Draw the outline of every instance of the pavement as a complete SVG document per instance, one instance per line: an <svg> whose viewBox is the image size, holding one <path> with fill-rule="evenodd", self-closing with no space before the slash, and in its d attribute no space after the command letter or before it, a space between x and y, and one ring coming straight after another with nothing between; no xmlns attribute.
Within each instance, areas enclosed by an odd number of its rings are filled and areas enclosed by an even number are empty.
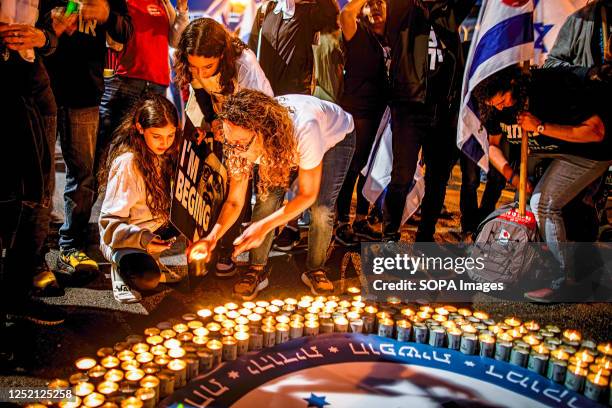
<svg viewBox="0 0 612 408"><path fill-rule="evenodd" d="M200 308L232 301L231 289L237 278L220 280L211 273L202 278L186 277L182 282L172 285L161 284L156 291L144 297L140 304L122 305L113 299L109 275L110 265L104 262L97 247L98 237L96 222L100 206L99 201L94 208L90 224L90 246L87 253L100 262L101 273L95 281L83 288L66 288L65 296L43 299L49 303L62 306L69 314L64 324L53 327L41 327L23 323L16 323L10 326L4 343L14 350L16 364L11 367L3 367L0 373L0 387L21 386L41 386L51 379L59 377L66 378L74 371L73 364L78 357L95 354L97 349L122 341L130 334L139 333L161 321L180 317L183 313L194 312ZM601 341L612 339L612 304L569 304L541 305L519 302L500 302L483 295L474 302L473 307L487 311L496 319L512 315L523 319L579 329L588 337ZM299 279L305 263L305 247L290 254L272 252L270 286L259 295L260 299L299 297L309 293ZM436 238L439 242L455 242L459 241L459 207L460 171L456 165L448 187L446 201L447 216L440 220ZM347 252L343 247L332 247L329 263L330 275L337 289L359 284L354 266L349 265L343 272L341 266ZM61 156L58 157L56 194L54 198L55 214L58 220L63 219L63 205L61 196L65 183L65 172ZM49 238L52 248L47 255L48 264L54 269L57 258L57 223ZM179 249L165 256L165 261L175 264L185 263L184 253ZM417 226L409 222L402 230L402 240L413 241ZM510 202L515 193L505 190L501 201Z"/></svg>

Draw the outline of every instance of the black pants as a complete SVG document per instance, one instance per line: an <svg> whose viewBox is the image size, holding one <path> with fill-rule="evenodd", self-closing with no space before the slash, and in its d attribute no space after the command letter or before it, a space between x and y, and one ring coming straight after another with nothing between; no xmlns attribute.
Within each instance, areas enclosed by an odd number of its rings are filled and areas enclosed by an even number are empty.
<svg viewBox="0 0 612 408"><path fill-rule="evenodd" d="M338 221L343 222L350 222L350 208L356 181L357 183L357 201L356 214L361 215L368 215L370 204L368 200L363 196L362 192L366 179L360 172L366 164L374 142L384 111L372 112L370 115L362 117L354 117L356 140L356 145L353 157L343 185L339 193L337 201Z"/></svg>
<svg viewBox="0 0 612 408"><path fill-rule="evenodd" d="M401 220L406 198L413 179L421 146L426 167L425 178L425 196L421 206L421 220L417 234L417 241L432 241L436 224L443 206L448 180L459 151L456 145L456 126L452 122L452 114L421 104L398 103L391 106L393 165L391 179L387 192L383 209L384 234L386 239L399 240Z"/></svg>
<svg viewBox="0 0 612 408"><path fill-rule="evenodd" d="M491 165L487 177L487 181L484 192L481 199L480 206L478 203L477 190L480 184L480 166L463 153L460 156L460 162L462 174L462 181L460 195L461 225L463 233L472 233L476 232L479 224L485 217L494 211L504 189L506 182L502 174Z"/></svg>

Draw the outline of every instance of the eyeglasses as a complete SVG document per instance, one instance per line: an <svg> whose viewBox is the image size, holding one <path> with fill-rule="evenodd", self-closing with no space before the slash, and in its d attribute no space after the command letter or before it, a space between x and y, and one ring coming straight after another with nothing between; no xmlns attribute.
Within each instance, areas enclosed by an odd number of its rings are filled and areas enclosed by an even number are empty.
<svg viewBox="0 0 612 408"><path fill-rule="evenodd" d="M231 144L227 142L227 139L224 139L223 144L224 147L230 150L232 150L242 152L246 152L249 150L255 139L255 134L248 143L244 145L238 144Z"/></svg>

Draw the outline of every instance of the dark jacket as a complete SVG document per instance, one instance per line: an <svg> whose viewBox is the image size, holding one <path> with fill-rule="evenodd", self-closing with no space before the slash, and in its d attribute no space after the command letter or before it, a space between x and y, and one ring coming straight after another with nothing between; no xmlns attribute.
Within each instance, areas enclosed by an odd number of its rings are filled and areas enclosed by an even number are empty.
<svg viewBox="0 0 612 408"><path fill-rule="evenodd" d="M425 103L427 94L428 60L428 47L430 28L433 27L437 37L446 45L448 52L453 60L454 67L448 97L449 105L456 104L460 97L460 88L465 61L458 33L459 25L468 14L474 2L473 0L458 0L436 1L430 8L429 14L418 4L422 4L420 0L388 0L387 23L386 28L388 40L392 50L392 59L390 72L391 78L391 102L410 102Z"/></svg>
<svg viewBox="0 0 612 408"><path fill-rule="evenodd" d="M548 55L544 65L545 68L558 68L570 71L584 78L587 74L590 67L601 64L601 53L599 49L599 34L601 26L601 19L600 12L603 1L597 1L587 5L570 15L560 30L553 47ZM612 19L612 15L607 18Z"/></svg>
<svg viewBox="0 0 612 408"><path fill-rule="evenodd" d="M56 51L52 56L45 59L45 64L49 73L53 90L58 105L73 108L82 108L99 106L104 89L103 72L107 54L106 41L106 33L116 41L122 43L126 43L132 34L133 28L125 0L108 0L110 11L108 20L103 24L99 24L95 21L83 21L79 18L76 31L71 35L65 33L60 36ZM53 7L65 7L66 0L52 0L45 11L46 18L50 19L50 13Z"/></svg>
<svg viewBox="0 0 612 408"><path fill-rule="evenodd" d="M258 56L259 62L271 85L275 95L294 94L311 94L312 77L314 64L313 49L314 36L318 31L335 26L339 10L335 0L310 0L297 2L294 16L290 19L284 21L282 13L274 14L275 1L264 1L257 12L248 43L249 47L256 53L258 49L259 35L261 27L261 48ZM266 9L263 16L262 8Z"/></svg>

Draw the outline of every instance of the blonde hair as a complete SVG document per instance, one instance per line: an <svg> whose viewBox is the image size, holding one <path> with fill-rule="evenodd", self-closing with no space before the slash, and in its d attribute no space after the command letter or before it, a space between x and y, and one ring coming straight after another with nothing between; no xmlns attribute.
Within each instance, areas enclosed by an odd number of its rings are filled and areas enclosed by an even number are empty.
<svg viewBox="0 0 612 408"><path fill-rule="evenodd" d="M258 187L260 194L266 195L272 187L288 187L291 171L297 167L297 145L294 126L290 114L290 110L279 103L273 98L259 91L244 89L227 98L219 115L220 119L228 121L235 125L254 132L258 136L262 138L264 153L260 161ZM228 152L226 162L230 174L235 177L240 177L251 172L252 164L233 152Z"/></svg>

